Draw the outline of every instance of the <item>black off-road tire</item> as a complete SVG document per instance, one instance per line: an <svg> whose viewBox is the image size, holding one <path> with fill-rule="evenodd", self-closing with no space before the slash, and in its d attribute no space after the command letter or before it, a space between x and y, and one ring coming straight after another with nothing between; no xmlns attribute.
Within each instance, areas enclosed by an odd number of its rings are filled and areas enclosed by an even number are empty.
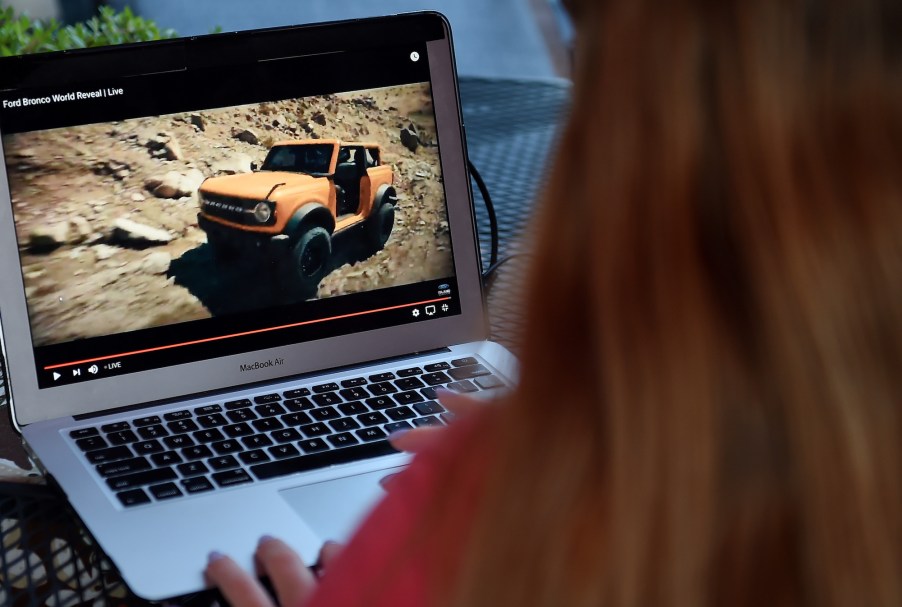
<svg viewBox="0 0 902 607"><path fill-rule="evenodd" d="M315 226L302 233L292 248L290 253L289 274L288 279L293 282L305 296L312 296L323 278L327 274L331 260L332 246L331 234L324 228Z"/></svg>
<svg viewBox="0 0 902 607"><path fill-rule="evenodd" d="M369 238L372 248L377 251L382 249L391 235L394 225L395 209L393 204L384 203L377 209L369 219L369 224L367 227L369 234Z"/></svg>

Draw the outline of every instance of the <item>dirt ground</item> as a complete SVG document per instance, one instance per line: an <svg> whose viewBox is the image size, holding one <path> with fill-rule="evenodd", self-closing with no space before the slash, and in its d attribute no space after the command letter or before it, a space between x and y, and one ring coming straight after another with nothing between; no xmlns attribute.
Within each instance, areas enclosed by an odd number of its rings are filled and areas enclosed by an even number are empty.
<svg viewBox="0 0 902 607"><path fill-rule="evenodd" d="M384 89L12 135L4 138L17 230L35 345L45 345L246 311L286 302L279 276L247 265L225 270L215 265L204 232L197 227L197 188L206 177L250 171L251 162L262 163L271 144L281 140L330 138L380 143L384 162L392 166L399 199L394 229L383 251L363 257L336 238L333 271L320 283L317 299L451 276L453 269L430 91L426 84Z"/></svg>

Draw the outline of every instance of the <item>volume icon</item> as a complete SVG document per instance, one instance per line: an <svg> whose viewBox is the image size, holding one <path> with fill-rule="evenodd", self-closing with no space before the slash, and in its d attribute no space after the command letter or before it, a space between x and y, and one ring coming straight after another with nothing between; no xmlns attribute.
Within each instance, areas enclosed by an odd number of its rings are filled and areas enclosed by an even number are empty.
<svg viewBox="0 0 902 607"><path fill-rule="evenodd" d="M88 372L92 374L92 375L96 375L99 371L99 367L95 364L88 368Z"/></svg>

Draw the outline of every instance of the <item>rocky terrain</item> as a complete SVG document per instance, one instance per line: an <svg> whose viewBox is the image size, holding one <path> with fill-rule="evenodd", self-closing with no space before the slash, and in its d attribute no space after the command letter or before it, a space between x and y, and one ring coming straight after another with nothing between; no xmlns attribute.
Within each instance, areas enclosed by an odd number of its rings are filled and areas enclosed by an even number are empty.
<svg viewBox="0 0 902 607"><path fill-rule="evenodd" d="M366 259L339 251L340 238L336 239L336 268L322 282L316 297L323 298L451 275L450 243L428 86L417 85L360 92L13 135L4 139L35 344L42 345L169 324L286 303L276 275L245 266L223 271L214 265L204 232L197 227L197 188L206 177L250 171L251 162L261 163L273 142L290 139L333 138L351 141L374 141L383 147L383 162L393 166L399 199L394 230L384 249Z"/></svg>

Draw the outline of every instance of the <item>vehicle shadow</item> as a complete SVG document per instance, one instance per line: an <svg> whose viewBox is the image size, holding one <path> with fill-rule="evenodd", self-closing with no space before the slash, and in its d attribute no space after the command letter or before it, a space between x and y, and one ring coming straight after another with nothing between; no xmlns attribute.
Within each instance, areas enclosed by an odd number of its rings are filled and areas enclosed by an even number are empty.
<svg viewBox="0 0 902 607"><path fill-rule="evenodd" d="M316 298L316 292L302 292L297 285L292 283L290 270L286 265L286 260L256 255L251 258L240 256L230 263L218 262L213 255L212 247L205 243L187 251L171 263L168 276L174 279L174 283L186 289L203 304L213 317L251 311L276 306L285 306ZM364 262L376 253L367 242L361 225L334 235L328 275L345 265Z"/></svg>

